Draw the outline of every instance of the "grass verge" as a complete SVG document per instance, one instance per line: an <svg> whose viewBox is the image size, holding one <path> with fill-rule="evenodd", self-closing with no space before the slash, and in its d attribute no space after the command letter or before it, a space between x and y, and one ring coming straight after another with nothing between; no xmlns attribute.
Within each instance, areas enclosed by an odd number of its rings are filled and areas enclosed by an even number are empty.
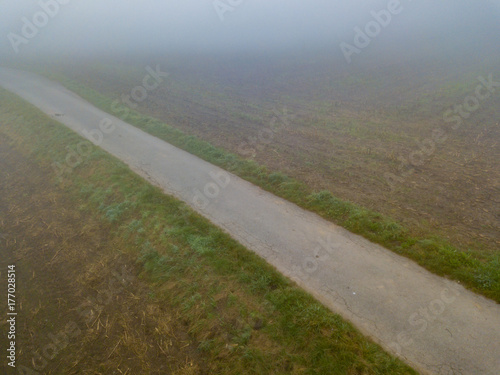
<svg viewBox="0 0 500 375"><path fill-rule="evenodd" d="M245 179L280 197L284 198L376 243L413 260L433 273L459 281L465 286L500 303L500 254L482 256L468 249L459 249L444 238L437 236L419 236L392 219L347 201L336 198L328 191L315 192L304 184L279 172L273 172L251 160L247 160L216 147L207 142L165 124L159 120L125 107L117 108L113 106L113 100L79 83L60 75L44 72L47 76L58 81L104 111L108 112L149 133Z"/></svg>
<svg viewBox="0 0 500 375"><path fill-rule="evenodd" d="M124 251L134 254L143 271L141 276L151 287L151 297L176 309L198 345L197 350L209 359L210 373L227 374L414 374L415 372L399 360L389 355L337 315L331 312L281 275L264 261L176 199L166 195L133 173L121 162L97 148L93 148L91 155L73 169L72 173L57 182L66 190L78 209L97 215L102 221L112 224L110 233ZM36 160L42 168L49 168L54 161L63 162L71 148L83 141L81 137L10 93L0 89L0 131L9 137L16 147ZM55 174L48 173L47 178L56 179Z"/></svg>

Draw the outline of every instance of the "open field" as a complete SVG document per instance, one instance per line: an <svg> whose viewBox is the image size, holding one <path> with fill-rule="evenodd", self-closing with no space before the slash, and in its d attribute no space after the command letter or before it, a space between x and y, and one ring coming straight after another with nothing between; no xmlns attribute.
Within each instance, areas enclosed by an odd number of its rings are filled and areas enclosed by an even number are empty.
<svg viewBox="0 0 500 375"><path fill-rule="evenodd" d="M500 0L242 1L83 1L8 1L0 13L0 177L0 302L0 354L0 375L204 375L219 374L366 375L405 374L448 375L500 375L500 313Z"/></svg>
<svg viewBox="0 0 500 375"><path fill-rule="evenodd" d="M499 60L488 66L472 65L468 71L448 72L441 66L391 66L360 73L348 71L334 72L325 79L328 66L322 61L297 73L294 66L282 68L279 62L255 61L244 66L238 61L226 65L201 61L183 69L166 59L157 63L170 74L163 85L138 106L138 110L228 151L256 161L274 171L278 171L305 183L314 190L328 190L335 196L392 217L416 233L434 233L448 239L461 248L487 253L500 249L498 226L499 151L500 131L499 123L500 89L482 103L480 108L456 130L452 129L454 122L443 122L443 114L453 105L463 103L465 97L473 93L478 83L476 76L492 74L495 80L500 81ZM143 67L98 65L89 69L81 68L63 70L66 75L113 99L119 99L140 83L145 73ZM282 118L285 109L289 117L285 122L275 115L273 108ZM411 154L425 148L422 163L419 153L410 158ZM434 140L435 147L427 145L426 140Z"/></svg>
<svg viewBox="0 0 500 375"><path fill-rule="evenodd" d="M22 314L20 363L30 366L32 351L47 346L48 334L57 330L61 322L74 322L78 329L71 329L74 340L45 365L45 373L164 373L189 374L220 373L401 374L414 372L361 335L347 323L317 303L261 260L179 202L163 194L129 171L126 167L97 148L65 178L57 182L50 167L52 162L65 160L68 147L74 147L82 140L77 135L2 89L0 93L0 152L3 161L0 208L2 212L1 232L8 258L16 260L22 280L18 291L24 291ZM116 283L109 282L117 273L119 277Z"/></svg>
<svg viewBox="0 0 500 375"><path fill-rule="evenodd" d="M143 114L128 110L127 121L155 135L227 169L267 189L417 261L434 272L451 277L496 300L500 300L498 193L499 189L498 114L500 90L495 92L457 129L443 119L443 113L455 103L462 103L467 95L474 93L479 75L496 77L498 61L474 62L451 71L438 64L381 67L357 74L346 70L332 71L329 81L324 79L328 61L319 60L295 75L294 67L267 61L241 61L182 63L173 59L160 66L171 75L137 109ZM113 114L111 97L120 100L142 81L145 71L136 64L118 65L96 64L90 67L51 67L47 72L90 101ZM266 172L254 163L237 163L235 158L164 127L161 122L208 141L212 144L265 167ZM295 179L298 183L286 178L282 173ZM337 198L354 204L337 202ZM148 115L161 120L154 122Z"/></svg>

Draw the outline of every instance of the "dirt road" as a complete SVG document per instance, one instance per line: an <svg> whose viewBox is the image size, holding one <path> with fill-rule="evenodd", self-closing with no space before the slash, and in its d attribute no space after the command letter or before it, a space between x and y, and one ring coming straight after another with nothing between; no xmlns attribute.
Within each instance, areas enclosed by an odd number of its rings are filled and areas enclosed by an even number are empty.
<svg viewBox="0 0 500 375"><path fill-rule="evenodd" d="M453 283L430 273L410 261L347 231L210 164L146 133L96 108L60 85L30 73L0 68L0 85L19 95L73 130L96 143L105 150L129 165L134 171L190 205L213 222L224 229L240 242L266 259L284 274L291 278L333 310L354 323L359 329L389 350L398 354L422 373L443 374L500 374L500 306Z"/></svg>

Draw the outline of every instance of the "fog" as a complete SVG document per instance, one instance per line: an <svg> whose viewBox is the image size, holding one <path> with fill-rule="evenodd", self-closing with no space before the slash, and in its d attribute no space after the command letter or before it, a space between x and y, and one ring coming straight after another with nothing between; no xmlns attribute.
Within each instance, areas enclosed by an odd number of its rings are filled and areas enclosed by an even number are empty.
<svg viewBox="0 0 500 375"><path fill-rule="evenodd" d="M0 53L2 58L21 58L25 56L55 56L138 55L165 54L173 52L259 52L318 49L341 55L345 54L340 47L342 42L354 47L355 27L365 30L365 26L374 19L373 12L387 11L390 6L396 10L376 34L377 43L392 45L394 50L414 51L417 43L425 41L435 46L428 53L439 51L445 45L462 46L466 52L476 48L494 53L499 50L500 0L414 0L354 1L338 0L162 0L87 0L83 1L59 0L30 1L26 0L5 0L0 2Z"/></svg>

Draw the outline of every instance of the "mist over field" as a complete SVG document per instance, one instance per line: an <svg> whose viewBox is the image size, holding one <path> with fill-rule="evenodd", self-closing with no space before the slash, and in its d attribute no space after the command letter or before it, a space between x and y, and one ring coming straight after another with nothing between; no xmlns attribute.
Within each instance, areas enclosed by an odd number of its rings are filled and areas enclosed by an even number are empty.
<svg viewBox="0 0 500 375"><path fill-rule="evenodd" d="M498 218L495 213L498 167L500 57L500 0L376 0L372 1L310 0L221 0L131 1L12 0L0 2L0 64L41 72L86 94L89 88L223 149L300 180L313 190L327 190L339 197L390 216L420 232L434 231L433 219L444 235L455 243L498 248ZM137 102L129 100L140 81L155 68L168 78L155 90ZM269 133L270 117L279 111L292 117L264 143L260 135Z"/></svg>
<svg viewBox="0 0 500 375"><path fill-rule="evenodd" d="M18 361L44 373L212 374L337 373L416 374L407 364L424 373L497 374L499 322L500 280L500 0L0 0L0 254L0 276L13 259L19 268L23 322L20 326ZM74 339L77 325L66 325L64 334L62 320L81 311L80 338ZM88 321L91 296L107 300ZM125 282L114 295L99 286ZM64 337L64 349L47 338ZM371 338L367 342L351 323ZM328 309L349 319L349 325ZM322 306L308 292L321 299Z"/></svg>
<svg viewBox="0 0 500 375"><path fill-rule="evenodd" d="M420 51L425 54L440 52L443 47L462 48L468 51L498 50L497 38L499 33L500 0L471 0L420 1L402 0L363 1L319 0L306 1L296 0L276 0L230 1L226 0L126 1L58 1L54 0L22 1L7 0L0 3L0 49L2 57L47 56L63 55L81 57L98 55L111 56L155 55L177 52L249 52L255 54L286 50L317 50L342 56L340 45L343 41L354 47L355 27L365 30L365 26L374 19L373 12L380 14L390 7L394 10L389 19L381 14L384 24L379 32L373 28L376 40L369 47L386 43L401 54ZM49 17L40 16L39 11L45 12Z"/></svg>

